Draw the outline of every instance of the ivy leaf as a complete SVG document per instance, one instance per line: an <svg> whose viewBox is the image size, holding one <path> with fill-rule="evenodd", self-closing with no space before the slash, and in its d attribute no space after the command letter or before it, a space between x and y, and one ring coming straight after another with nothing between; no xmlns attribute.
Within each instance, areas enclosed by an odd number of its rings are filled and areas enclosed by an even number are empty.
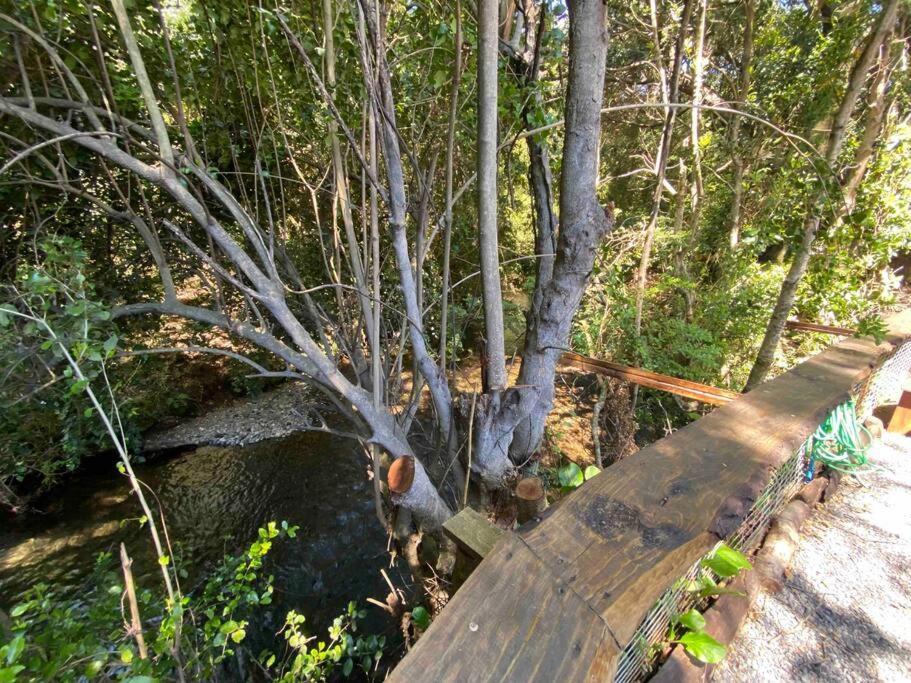
<svg viewBox="0 0 911 683"><path fill-rule="evenodd" d="M558 476L561 486L569 488L576 488L584 482L584 476L582 471L577 464L573 462L569 463L558 469Z"/></svg>
<svg viewBox="0 0 911 683"><path fill-rule="evenodd" d="M702 566L706 567L712 570L719 576L723 578L729 578L737 575L741 570L748 569L752 569L752 565L743 554L722 543L715 551L712 556L702 560Z"/></svg>
<svg viewBox="0 0 911 683"><path fill-rule="evenodd" d="M698 660L705 663L714 664L719 662L726 656L727 648L705 632L695 632L691 631L682 636L678 642L683 645L688 653Z"/></svg>
<svg viewBox="0 0 911 683"><path fill-rule="evenodd" d="M705 618L696 609L691 609L677 617L678 624L679 623L690 631L695 632L702 632L706 626Z"/></svg>

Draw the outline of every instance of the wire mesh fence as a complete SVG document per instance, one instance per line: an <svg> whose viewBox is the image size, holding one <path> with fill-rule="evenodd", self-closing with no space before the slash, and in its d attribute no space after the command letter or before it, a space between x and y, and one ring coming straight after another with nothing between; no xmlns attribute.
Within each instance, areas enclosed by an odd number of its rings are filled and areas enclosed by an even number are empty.
<svg viewBox="0 0 911 683"><path fill-rule="evenodd" d="M645 617L621 655L614 679L614 683L629 683L642 680L651 672L662 650L674 617L697 605L702 601L697 590L693 590L701 575L709 575L714 580L718 579L701 562L715 549L700 559L661 596ZM796 494L804 482L807 468L807 454L812 445L812 435L796 453L779 467L739 527L725 539L727 545L747 555L759 546L773 518ZM897 401L906 378L911 370L911 340L884 360L863 382L854 387L853 393L858 418L863 420L870 416L876 406Z"/></svg>

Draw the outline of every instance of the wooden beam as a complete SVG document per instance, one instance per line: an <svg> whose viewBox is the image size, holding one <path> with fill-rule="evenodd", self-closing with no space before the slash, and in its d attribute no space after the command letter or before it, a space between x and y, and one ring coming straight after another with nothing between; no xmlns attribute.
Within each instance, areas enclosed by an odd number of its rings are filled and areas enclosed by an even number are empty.
<svg viewBox="0 0 911 683"><path fill-rule="evenodd" d="M608 361L593 358L567 351L561 358L562 363L578 369L613 377L651 388L665 391L713 405L724 405L741 395L736 392L653 372L639 368L635 368Z"/></svg>
<svg viewBox="0 0 911 683"><path fill-rule="evenodd" d="M789 320L785 322L787 328L793 330L814 332L839 336L852 336L856 335L856 330L848 328L811 323L793 320Z"/></svg>
<svg viewBox="0 0 911 683"><path fill-rule="evenodd" d="M487 556L494 546L506 532L493 524L485 517L471 508L466 507L445 522L443 526L443 531L458 547L470 557L480 561Z"/></svg>
<svg viewBox="0 0 911 683"><path fill-rule="evenodd" d="M848 339L609 468L540 515L540 520L502 538L392 673L389 681L610 681L613 677L619 657L655 600L720 540L736 530L780 464L792 456L833 408L847 399L854 386L868 377L879 360L898 343L911 337L911 310L893 321L890 343L878 346L870 340Z"/></svg>

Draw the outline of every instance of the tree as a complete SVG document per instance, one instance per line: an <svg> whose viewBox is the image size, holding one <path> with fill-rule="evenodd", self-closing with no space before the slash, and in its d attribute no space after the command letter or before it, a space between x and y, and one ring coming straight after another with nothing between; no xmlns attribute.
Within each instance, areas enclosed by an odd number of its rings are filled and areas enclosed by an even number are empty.
<svg viewBox="0 0 911 683"><path fill-rule="evenodd" d="M797 294L797 289L807 269L828 198L828 185L823 183L812 197L804 223L802 238L780 291L754 364L745 387L746 391L754 388L763 382L771 369L781 336ZM827 170L835 168L855 106L872 65L886 37L891 31L896 21L899 4L897 0L890 0L883 7L851 72L825 142L823 158Z"/></svg>
<svg viewBox="0 0 911 683"><path fill-rule="evenodd" d="M436 231L428 217L434 160L408 144L396 95L396 79L388 58L387 25L393 9L373 0L363 0L342 15L326 0L321 7L323 74L316 67L298 17L261 9L254 58L267 59L262 100L274 111L247 111L247 117L261 117L260 132L250 141L255 174L250 185L232 181L214 165L181 97L180 74L172 57L152 67L121 1L114 0L117 31L132 69L113 89L108 65L119 57L120 47L105 41L109 18L98 11L104 30L93 33L100 77L84 78L41 27L4 14L0 21L31 45L32 62L20 70L19 93L0 97L7 139L19 151L8 166L18 165L28 183L63 191L136 228L160 280L160 298L117 302L116 319L150 315L182 318L223 330L244 347L267 351L276 361L264 366L239 351L235 355L261 375L309 382L354 428L343 432L317 416L301 427L352 434L384 451L395 463L396 480L389 501L414 514L426 529L436 528L449 516L461 486L459 457L464 451L452 389L430 343L429 310L422 293L423 266ZM581 0L570 4L570 59L561 186L561 226L551 278L539 280L518 386L506 388L502 328L495 215L488 207L496 184L496 56L491 60L497 22L488 2L481 2L479 147L481 273L484 283L492 390L478 401L471 473L488 487L502 486L514 467L536 451L553 398L556 359L568 345L573 315L583 294L599 244L613 223L595 197L606 43L605 7L595 0ZM308 80L318 101L312 110L325 118L331 162L332 215L340 208L342 230L334 220L319 253L326 279L315 284L300 266L299 251L272 171L284 159L313 197L313 216L319 221L318 182L310 181L292 149L300 132L284 123L288 111L279 92L301 77ZM100 174L73 179L44 153L74 146L92 154ZM431 397L435 457L415 445L422 383ZM399 395L401 360L407 347L417 369L409 396ZM394 263L395 287L381 286L383 243ZM205 293L191 301L182 286L189 273L201 280ZM364 233L357 234L352 176L361 190ZM348 27L351 49L339 56L332 27ZM337 79L340 60L350 69L354 59L361 85ZM117 107L124 86L138 87L135 106ZM43 94L31 92L37 72L59 74L57 81L42 80ZM301 71L296 73L276 52L284 41ZM443 216L450 227L453 198L449 189ZM133 187L144 195L138 209L129 198ZM158 8L152 14L169 32L164 13ZM162 100L162 80L173 98ZM362 92L352 107L350 92Z"/></svg>

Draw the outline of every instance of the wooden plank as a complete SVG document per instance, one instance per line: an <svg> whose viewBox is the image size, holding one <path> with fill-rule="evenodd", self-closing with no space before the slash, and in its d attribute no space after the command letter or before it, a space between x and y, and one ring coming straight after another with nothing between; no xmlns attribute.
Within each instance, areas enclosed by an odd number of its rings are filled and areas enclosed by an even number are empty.
<svg viewBox="0 0 911 683"><path fill-rule="evenodd" d="M887 427L887 431L904 435L911 432L911 386L906 385L903 391L898 403L893 412Z"/></svg>
<svg viewBox="0 0 911 683"><path fill-rule="evenodd" d="M443 532L456 543L460 549L476 560L480 560L487 556L498 540L507 532L491 523L488 519L473 509L466 507L443 524Z"/></svg>
<svg viewBox="0 0 911 683"><path fill-rule="evenodd" d="M570 589L553 579L529 549L515 535L507 534L470 577L404 659L393 671L388 680L403 683L506 681L526 682L589 681L603 683L612 679L618 647L607 631L604 622Z"/></svg>
<svg viewBox="0 0 911 683"><path fill-rule="evenodd" d="M576 368L625 380L644 386L665 391L715 405L723 405L740 396L737 392L710 386L638 368L631 367L612 362L585 356L568 351L561 357L561 362Z"/></svg>
<svg viewBox="0 0 911 683"><path fill-rule="evenodd" d="M777 467L797 450L832 408L847 399L853 387L867 376L890 345L877 346L870 340L848 339L701 419L610 467L513 535L504 536L392 674L393 681L544 681L611 680L620 653L655 600L716 542L737 528ZM911 310L894 327L889 341L895 344L911 337Z"/></svg>
<svg viewBox="0 0 911 683"><path fill-rule="evenodd" d="M785 325L788 329L800 331L807 331L828 334L839 336L853 336L857 333L855 330L848 328L791 320L787 320Z"/></svg>

